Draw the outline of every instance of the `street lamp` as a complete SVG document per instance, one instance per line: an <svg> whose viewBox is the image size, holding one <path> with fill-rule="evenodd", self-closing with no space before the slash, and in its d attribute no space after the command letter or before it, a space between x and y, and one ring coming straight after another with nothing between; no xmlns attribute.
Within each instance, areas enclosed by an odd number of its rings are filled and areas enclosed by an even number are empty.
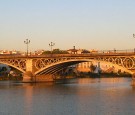
<svg viewBox="0 0 135 115"><path fill-rule="evenodd" d="M26 53L28 57L28 45L30 42L31 41L27 39L23 42L27 45L27 53Z"/></svg>
<svg viewBox="0 0 135 115"><path fill-rule="evenodd" d="M52 42L48 45L51 47L51 55L52 53L52 47L56 44Z"/></svg>
<svg viewBox="0 0 135 115"><path fill-rule="evenodd" d="M134 39L135 38L135 34L133 34Z"/></svg>
<svg viewBox="0 0 135 115"><path fill-rule="evenodd" d="M135 38L135 34L133 34L134 39ZM135 47L134 49L134 54L135 52Z"/></svg>

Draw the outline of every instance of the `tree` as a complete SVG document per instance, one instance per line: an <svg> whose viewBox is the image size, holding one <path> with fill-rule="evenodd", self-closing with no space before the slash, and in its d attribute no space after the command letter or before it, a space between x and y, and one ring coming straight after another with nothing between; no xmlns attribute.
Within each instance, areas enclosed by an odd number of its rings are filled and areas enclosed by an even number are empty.
<svg viewBox="0 0 135 115"><path fill-rule="evenodd" d="M68 52L64 50L56 49L54 49L52 53L55 54L68 54Z"/></svg>
<svg viewBox="0 0 135 115"><path fill-rule="evenodd" d="M67 54L69 53L65 50L55 49L53 49L52 53L55 54ZM41 54L51 54L51 51L45 51Z"/></svg>
<svg viewBox="0 0 135 115"><path fill-rule="evenodd" d="M1 71L7 71L7 68L6 67L2 67Z"/></svg>
<svg viewBox="0 0 135 115"><path fill-rule="evenodd" d="M96 65L95 67L92 63L90 66L90 71L93 72L95 71L96 67Z"/></svg>
<svg viewBox="0 0 135 115"><path fill-rule="evenodd" d="M52 53L55 54L61 54L61 53L60 49L53 49Z"/></svg>
<svg viewBox="0 0 135 115"><path fill-rule="evenodd" d="M51 51L45 51L41 54L51 54Z"/></svg>

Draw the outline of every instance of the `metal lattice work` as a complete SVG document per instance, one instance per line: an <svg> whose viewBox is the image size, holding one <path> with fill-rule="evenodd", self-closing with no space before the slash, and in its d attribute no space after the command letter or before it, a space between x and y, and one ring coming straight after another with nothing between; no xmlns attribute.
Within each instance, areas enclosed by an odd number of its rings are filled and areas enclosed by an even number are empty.
<svg viewBox="0 0 135 115"><path fill-rule="evenodd" d="M98 57L73 57L69 58L71 57L54 58L47 58L35 59L34 64L34 66L36 70L35 72L37 73L38 70L40 73L40 69L42 72L44 69L48 71L49 71L48 67L51 68L51 72L53 69L54 68L50 66L55 66L53 65L57 66L58 64L58 67L61 62L64 66L64 63L70 62L70 64L74 64L76 61L78 62L76 63L89 61L96 60L100 62L102 61L103 62L109 62L116 65L120 66L129 70L131 70L135 69L135 58L133 57L126 56L128 57L120 56L122 57L118 56L102 56Z"/></svg>
<svg viewBox="0 0 135 115"><path fill-rule="evenodd" d="M32 56L28 58L26 57L14 57L10 56L7 58L3 58L5 57L0 58L0 63L8 65L13 67L23 72L24 74L27 71L31 71L33 73L37 73L46 70L50 71L49 68L51 68L51 72L54 68L56 69L67 66L67 65L76 64L82 62L86 62L90 61L95 60L99 62L108 62L113 64L117 66L121 66L122 68L126 68L128 70L135 70L135 59L134 55L132 56L128 56L120 55L122 56L114 55L85 55L87 56L81 55L77 55L71 56L73 55L66 57L67 56L62 56L44 57L32 57ZM30 60L32 61L27 61Z"/></svg>
<svg viewBox="0 0 135 115"><path fill-rule="evenodd" d="M114 64L116 64L125 68L130 69L135 69L135 58L133 57L101 57L103 58L98 57L100 58L95 58L96 60L101 61L110 62Z"/></svg>
<svg viewBox="0 0 135 115"><path fill-rule="evenodd" d="M23 72L26 70L26 59L0 59L0 63L8 65L13 67Z"/></svg>
<svg viewBox="0 0 135 115"><path fill-rule="evenodd" d="M37 70L42 69L40 68L44 68L49 65L54 64L58 62L60 62L73 59L74 58L51 58L45 59L47 58L43 58L39 59L36 59L35 61L35 65L34 65Z"/></svg>

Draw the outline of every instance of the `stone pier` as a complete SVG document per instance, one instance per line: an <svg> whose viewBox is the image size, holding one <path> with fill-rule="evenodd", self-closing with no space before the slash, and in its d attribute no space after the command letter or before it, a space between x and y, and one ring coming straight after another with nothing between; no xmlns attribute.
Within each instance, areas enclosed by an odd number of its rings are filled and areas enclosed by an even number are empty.
<svg viewBox="0 0 135 115"><path fill-rule="evenodd" d="M135 86L135 79L132 79L132 84L130 85Z"/></svg>
<svg viewBox="0 0 135 115"><path fill-rule="evenodd" d="M34 82L35 81L34 78L34 74L32 73L33 71L33 65L32 67L33 64L32 59L27 59L26 62L26 72L24 73L22 82Z"/></svg>
<svg viewBox="0 0 135 115"><path fill-rule="evenodd" d="M23 77L23 81L21 82L30 83L43 82L53 82L54 80L52 76L53 75L45 75L35 76L30 72L26 72Z"/></svg>
<svg viewBox="0 0 135 115"><path fill-rule="evenodd" d="M132 76L132 81L131 85L134 86L135 86L135 72Z"/></svg>
<svg viewBox="0 0 135 115"><path fill-rule="evenodd" d="M22 82L35 82L35 78L33 74L31 73L33 72L28 71L23 75L23 79Z"/></svg>

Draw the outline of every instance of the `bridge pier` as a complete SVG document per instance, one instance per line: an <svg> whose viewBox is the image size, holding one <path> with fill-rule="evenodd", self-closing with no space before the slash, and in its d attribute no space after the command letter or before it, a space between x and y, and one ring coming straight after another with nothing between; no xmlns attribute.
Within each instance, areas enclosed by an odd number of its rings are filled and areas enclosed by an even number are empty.
<svg viewBox="0 0 135 115"><path fill-rule="evenodd" d="M134 86L135 86L135 72L132 76L132 81L131 85Z"/></svg>
<svg viewBox="0 0 135 115"><path fill-rule="evenodd" d="M27 60L26 58L26 72L24 73L22 82L35 82L35 80L36 82L35 77L33 73L33 60L28 58Z"/></svg>
<svg viewBox="0 0 135 115"><path fill-rule="evenodd" d="M33 72L27 71L28 72L24 73L22 82L35 82L35 78L33 74L31 73Z"/></svg>
<svg viewBox="0 0 135 115"><path fill-rule="evenodd" d="M132 84L130 85L135 86L135 79L132 79Z"/></svg>
<svg viewBox="0 0 135 115"><path fill-rule="evenodd" d="M53 75L45 75L35 76L32 72L28 71L23 75L23 79L22 82L29 83L43 82L53 82L54 80L52 76Z"/></svg>

